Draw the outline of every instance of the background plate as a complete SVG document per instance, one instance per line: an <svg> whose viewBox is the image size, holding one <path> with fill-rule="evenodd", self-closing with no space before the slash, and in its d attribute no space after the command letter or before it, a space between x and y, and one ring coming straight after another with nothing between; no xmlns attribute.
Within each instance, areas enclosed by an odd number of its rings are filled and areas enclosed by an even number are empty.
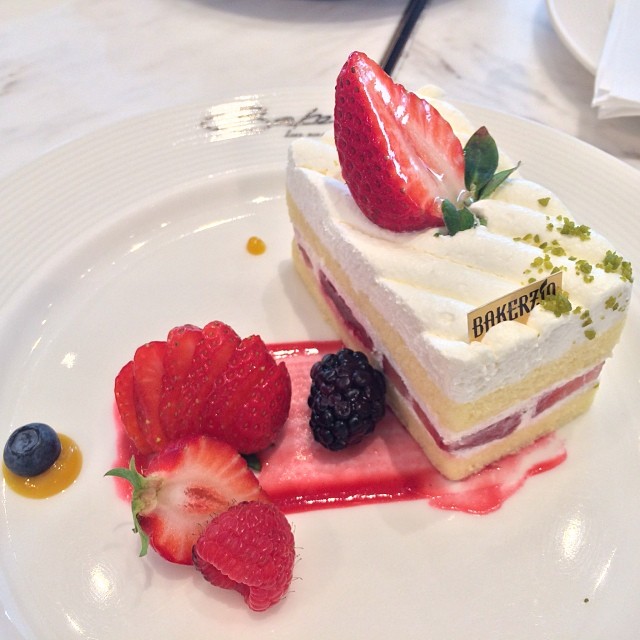
<svg viewBox="0 0 640 640"><path fill-rule="evenodd" d="M292 591L283 603L263 614L251 613L237 595L212 588L189 568L173 566L151 555L140 561L127 505L116 496L111 479L102 477L115 458L112 385L115 374L141 342L163 338L172 325L222 319L243 335L259 331L267 341L332 338L293 271L289 258L290 233L284 196L286 149L293 135L317 135L329 127L333 95L312 89L243 98L222 105L189 107L153 114L106 129L41 159L0 184L0 213L3 229L0 256L0 357L6 370L0 393L0 437L26 421L45 420L77 440L86 458L82 473L70 490L45 501L25 500L3 487L0 527L0 595L14 636L32 639L171 639L185 637L252 638L262 634L278 638L473 638L636 638L640 622L636 599L640 584L637 532L640 526L639 381L637 357L640 347L637 295L616 358L608 364L593 410L563 430L569 460L555 470L534 478L498 512L482 517L436 510L419 501L291 515L299 554ZM511 158L523 160L523 174L554 189L582 221L602 230L628 259L640 259L640 223L631 206L640 191L640 174L627 165L572 138L540 126L488 110L462 105L475 122L486 125ZM268 249L262 256L249 256L244 245L251 234L265 239Z"/></svg>

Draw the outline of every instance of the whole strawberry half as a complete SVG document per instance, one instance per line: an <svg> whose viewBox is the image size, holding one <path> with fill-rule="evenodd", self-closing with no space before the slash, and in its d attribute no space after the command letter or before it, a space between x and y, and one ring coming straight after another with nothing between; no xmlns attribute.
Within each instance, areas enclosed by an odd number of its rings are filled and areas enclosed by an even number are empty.
<svg viewBox="0 0 640 640"><path fill-rule="evenodd" d="M124 430L139 453L146 454L162 450L168 443L189 435L210 434L229 443L239 452L248 454L257 452L272 444L288 416L291 397L291 383L285 364L277 363L260 337L255 335L242 340L232 328L222 322L214 321L201 328L191 325L184 325L170 330L166 341L149 342L136 350L133 360L122 368L115 380L115 397Z"/></svg>
<svg viewBox="0 0 640 640"><path fill-rule="evenodd" d="M295 558L294 538L289 522L275 505L256 502L246 502L235 505L210 522L193 548L193 564L212 585L227 589L233 589L242 594L246 603L253 611L263 611L279 601L287 592L291 583Z"/></svg>
<svg viewBox="0 0 640 640"><path fill-rule="evenodd" d="M268 498L244 459L228 444L206 436L192 436L174 442L152 458L143 474L137 471L133 457L128 468L116 468L108 471L106 475L124 478L133 485L132 506L135 532L140 534L142 542L140 556L146 555L149 543L163 558L175 563L192 564L192 548L211 519L228 509L232 505L246 500L268 502Z"/></svg>
<svg viewBox="0 0 640 640"><path fill-rule="evenodd" d="M446 199L456 203L465 189L463 148L448 123L433 106L393 81L380 66L360 52L353 52L338 75L335 94L334 134L343 176L355 201L367 218L379 226L394 231L414 231L443 225L442 201Z"/></svg>

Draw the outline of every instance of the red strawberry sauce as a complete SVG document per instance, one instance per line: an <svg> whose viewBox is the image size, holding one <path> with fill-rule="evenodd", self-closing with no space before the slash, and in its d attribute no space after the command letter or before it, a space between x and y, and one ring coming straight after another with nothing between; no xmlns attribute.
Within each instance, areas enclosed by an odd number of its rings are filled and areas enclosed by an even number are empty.
<svg viewBox="0 0 640 640"><path fill-rule="evenodd" d="M314 441L308 425L309 411L306 403L309 387L309 371L312 364L324 354L339 349L341 344L337 342L271 344L270 349L277 359L284 359L291 377L293 390L290 415L275 445L261 454L262 468L258 475L262 487L285 513L403 500L424 500L436 508L484 515L496 510L532 476L554 468L566 459L566 451L560 439L552 434L514 455L505 458L466 480L455 482L449 481L433 468L419 447L390 411L377 426L373 434L359 445L337 452L328 451ZM134 450L119 426L118 431L118 456L114 466L126 466ZM131 499L126 483L118 483L118 493L125 499ZM146 461L136 456L139 468L144 468ZM120 424L116 409L116 424Z"/></svg>
<svg viewBox="0 0 640 640"><path fill-rule="evenodd" d="M566 459L566 451L560 439L554 435L545 437L517 454L503 459L464 481L453 482L446 479L429 463L423 452L390 411L377 426L373 434L359 445L337 452L328 451L314 441L308 425L309 413L307 403L310 365L324 354L339 349L341 344L336 342L271 345L274 355L285 359L291 377L293 393L289 418L276 444L261 456L262 466L259 479L263 488L285 513L332 507L352 506L365 503L423 499L436 508L483 514L496 510L532 476L555 467Z"/></svg>

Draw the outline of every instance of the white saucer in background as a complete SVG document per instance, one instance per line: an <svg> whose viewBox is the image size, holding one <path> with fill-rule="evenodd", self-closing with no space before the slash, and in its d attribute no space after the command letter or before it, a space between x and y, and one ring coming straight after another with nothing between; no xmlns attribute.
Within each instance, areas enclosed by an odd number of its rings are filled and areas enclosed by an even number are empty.
<svg viewBox="0 0 640 640"><path fill-rule="evenodd" d="M581 64L592 73L596 72L605 41L609 23L615 0L547 0L547 6L553 27L563 43Z"/></svg>

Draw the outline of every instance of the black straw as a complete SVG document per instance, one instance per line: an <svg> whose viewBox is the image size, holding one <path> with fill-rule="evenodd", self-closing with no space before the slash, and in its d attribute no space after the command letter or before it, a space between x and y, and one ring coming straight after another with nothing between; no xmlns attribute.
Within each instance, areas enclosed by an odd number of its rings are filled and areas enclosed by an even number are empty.
<svg viewBox="0 0 640 640"><path fill-rule="evenodd" d="M420 16L428 1L429 0L410 0L408 3L391 40L381 60L380 65L388 75L391 75Z"/></svg>

